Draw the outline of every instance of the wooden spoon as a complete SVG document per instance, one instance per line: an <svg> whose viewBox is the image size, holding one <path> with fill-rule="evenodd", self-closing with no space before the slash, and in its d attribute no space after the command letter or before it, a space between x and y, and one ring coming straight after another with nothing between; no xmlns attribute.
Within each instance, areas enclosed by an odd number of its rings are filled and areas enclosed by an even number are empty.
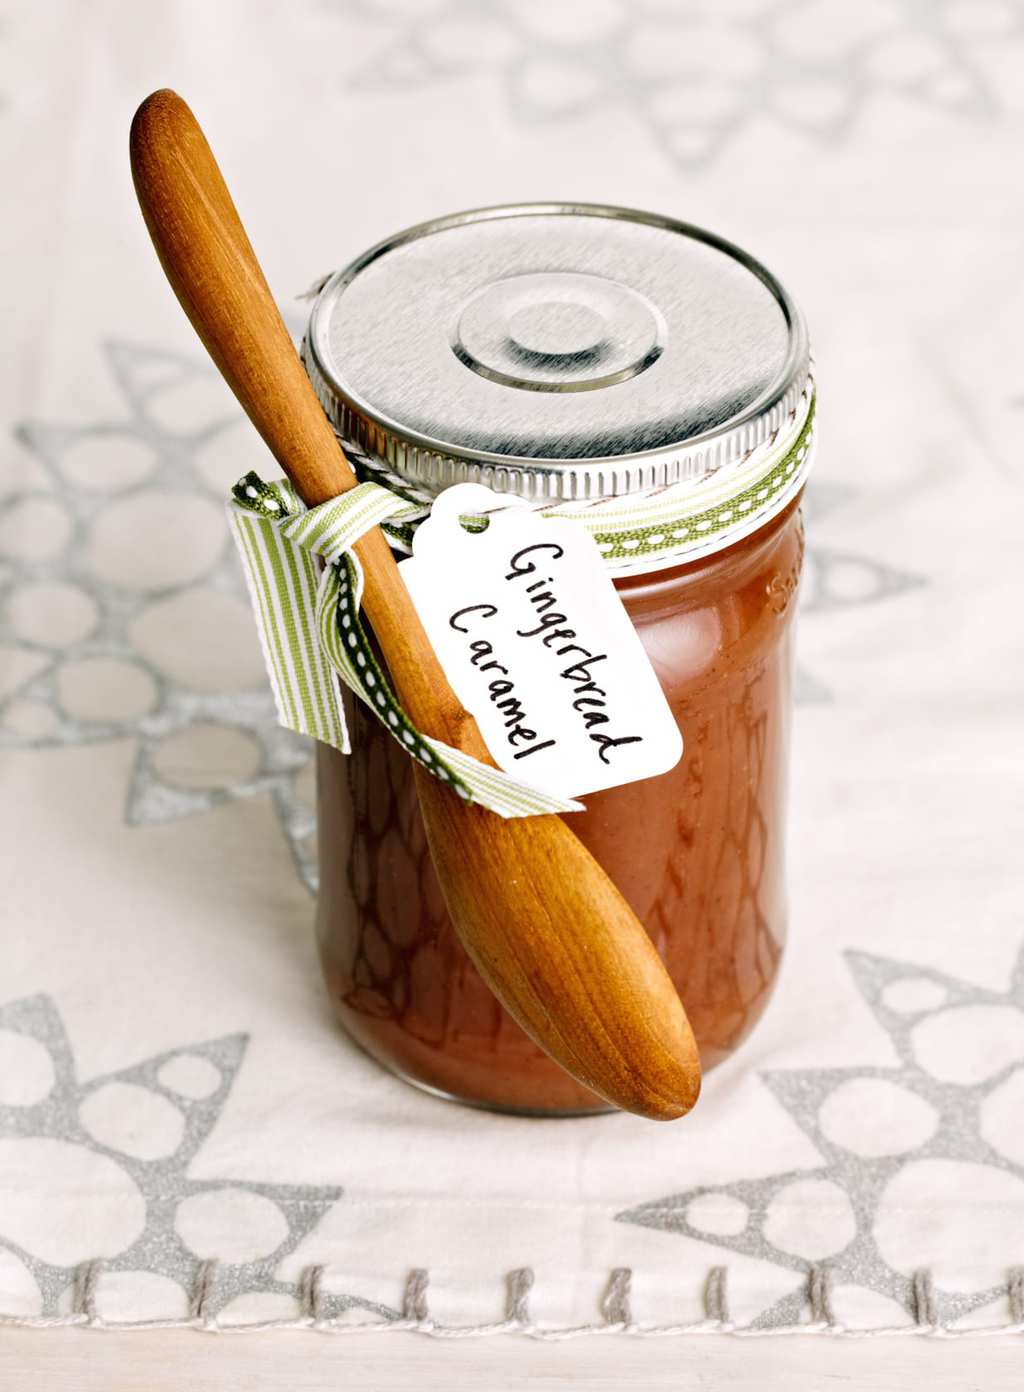
<svg viewBox="0 0 1024 1392"><path fill-rule="evenodd" d="M700 1067L695 1041L678 995L645 930L599 865L557 815L506 820L464 801L417 765L413 766L429 844L452 920L469 955L502 1004L541 1047L582 1084L621 1108L652 1118L675 1119L691 1109L700 1090ZM169 282L208 351L262 437L309 507L354 487L357 480L316 398L276 306L205 137L185 101L169 90L152 94L135 114L130 139L132 173L143 215ZM355 547L365 573L364 603L399 696L410 717L426 733L492 763L475 723L454 695L422 627L383 533L377 528Z"/></svg>

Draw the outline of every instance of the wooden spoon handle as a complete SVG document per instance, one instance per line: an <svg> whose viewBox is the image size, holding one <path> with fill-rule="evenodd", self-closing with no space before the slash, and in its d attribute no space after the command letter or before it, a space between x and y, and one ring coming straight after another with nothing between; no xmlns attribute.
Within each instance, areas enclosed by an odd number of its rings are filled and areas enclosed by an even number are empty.
<svg viewBox="0 0 1024 1392"><path fill-rule="evenodd" d="M161 90L149 97L137 111L130 132L131 169L141 209L165 273L193 326L245 411L307 505L315 506L355 486L358 481L317 399L277 307L212 152L189 106L173 91ZM399 697L414 723L431 735L492 763L475 722L455 695L430 644L382 532L377 527L355 546L365 572L364 606L384 651Z"/></svg>
<svg viewBox="0 0 1024 1392"><path fill-rule="evenodd" d="M503 820L461 799L416 764L416 780L430 847L453 922L483 977L527 1032L575 1077L618 1106L661 1120L682 1115L694 1104L701 1081L695 1042L678 995L648 935L599 864L558 816ZM245 410L307 504L315 505L352 487L356 480L305 375L205 138L186 104L172 92L160 91L141 105L131 131L132 170L140 205L168 279L201 339ZM375 528L356 547L365 571L364 602L400 697L413 720L426 732L491 763L475 723L456 698L426 636L383 534Z"/></svg>

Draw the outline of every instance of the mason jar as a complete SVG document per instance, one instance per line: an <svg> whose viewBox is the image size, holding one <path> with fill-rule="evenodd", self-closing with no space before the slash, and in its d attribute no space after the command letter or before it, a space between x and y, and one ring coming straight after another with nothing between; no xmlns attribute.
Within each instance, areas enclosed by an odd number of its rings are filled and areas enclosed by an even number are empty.
<svg viewBox="0 0 1024 1392"><path fill-rule="evenodd" d="M747 253L706 231L665 217L599 205L542 204L482 209L422 224L382 242L325 281L313 309L303 355L319 397L360 474L386 483L427 514L432 497L455 482L478 481L553 515L574 517L594 535L684 738L682 759L662 775L587 795L568 821L645 925L683 999L706 1071L734 1051L762 1015L776 981L786 929L785 832L794 613L804 545L800 499L813 454L814 395L806 330L798 309L776 278ZM408 757L371 714L349 699L352 754L317 746L320 888L316 927L324 975L334 1008L351 1038L383 1065L420 1088L467 1103L529 1114L570 1115L608 1110L606 1104L561 1070L502 1009L461 947L432 866Z"/></svg>

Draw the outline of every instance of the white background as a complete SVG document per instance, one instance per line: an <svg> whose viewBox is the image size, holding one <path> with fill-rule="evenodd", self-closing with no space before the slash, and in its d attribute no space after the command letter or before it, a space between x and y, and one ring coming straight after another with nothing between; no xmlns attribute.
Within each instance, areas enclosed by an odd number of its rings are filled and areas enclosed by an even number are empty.
<svg viewBox="0 0 1024 1392"><path fill-rule="evenodd" d="M131 111L149 89L170 84L188 98L210 135L274 289L300 323L292 295L391 230L460 207L547 196L637 204L703 224L753 249L795 292L811 323L820 374L821 439L800 660L808 685L795 725L791 948L778 998L749 1048L713 1077L687 1129L654 1129L625 1116L563 1128L446 1110L389 1079L338 1039L319 985L310 932L311 908L267 795L230 798L206 814L134 826L124 819L138 736L4 753L4 944L0 1001L44 991L57 1003L84 1080L192 1041L243 1030L252 1038L225 1111L192 1167L193 1176L346 1188L300 1256L328 1264L332 1286L395 1303L410 1265L430 1267L434 1314L457 1322L499 1317L504 1270L535 1266L534 1316L559 1322L588 1319L610 1266L635 1268L637 1318L695 1318L707 1266L730 1265L735 1318L751 1318L800 1282L798 1273L685 1236L613 1222L616 1211L693 1187L816 1167L820 1156L760 1080L771 1069L893 1067L893 1048L855 988L841 953L856 950L918 964L1002 993L1024 938L1019 889L1021 650L1019 540L1022 411L1019 169L1024 16L1011 0L877 0L857 6L821 0L456 5L455 0L63 4L13 6L0 33L0 136L8 201L0 230L6 370L0 379L3 488L56 486L10 431L26 419L75 429L124 416L124 400L100 348L108 338L193 354L192 334L161 279L134 204L125 151ZM511 1386L528 1358L558 1386L574 1366L597 1387L646 1372L650 1385L764 1385L763 1378L870 1377L864 1359L890 1357L888 1386L935 1380L946 1357L987 1386L1007 1368L996 1344L940 1351L911 1339L882 1356L839 1342L660 1345L594 1341L575 1365L567 1349L390 1353L343 1341L312 1363L298 1334L280 1338L282 1385L328 1386L368 1362L396 1359L396 1387L474 1367ZM963 1285L1024 1257L1024 1207L996 1216L1000 1243L980 1246L969 1184L926 1195L929 1238L904 1238L908 1269L937 1243ZM8 1334L4 1353L60 1381L74 1356L98 1364L103 1338L116 1339L120 1386L155 1385L129 1369L152 1348L167 1387L192 1383L185 1356L157 1354L153 1336ZM206 545L205 519L183 536L171 516L148 515L145 546L115 530L107 545L136 577ZM241 423L204 454L206 474L224 484L267 460ZM200 1354L223 1380L272 1376L255 1335ZM241 638L221 662L219 691L252 686L252 651ZM232 410L214 387L171 407L183 427ZM591 52L626 17L632 37ZM716 78L703 100L691 101L699 76ZM19 673L16 642L0 671ZM653 115L651 85L669 83Z"/></svg>

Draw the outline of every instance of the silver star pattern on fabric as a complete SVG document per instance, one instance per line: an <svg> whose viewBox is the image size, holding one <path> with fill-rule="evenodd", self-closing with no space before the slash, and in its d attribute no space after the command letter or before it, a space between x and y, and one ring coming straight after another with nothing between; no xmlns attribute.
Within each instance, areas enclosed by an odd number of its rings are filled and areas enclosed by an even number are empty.
<svg viewBox="0 0 1024 1392"><path fill-rule="evenodd" d="M1024 6L1017 0L898 0L886 5L849 5L846 0L601 0L553 5L541 0L332 0L335 10L383 31L378 52L359 72L362 85L399 91L457 78L487 76L501 83L513 113L524 123L566 120L609 109L639 123L674 164L690 168L710 163L752 124L763 121L822 143L843 140L874 101L896 98L940 115L990 119L999 108L985 63L1002 45L1024 38Z"/></svg>
<svg viewBox="0 0 1024 1392"><path fill-rule="evenodd" d="M118 341L106 345L106 357L127 408L124 416L73 426L28 421L18 428L19 438L48 474L51 486L20 489L2 500L7 514L34 500L61 508L68 521L68 541L57 554L47 558L19 557L0 579L0 617L21 653L34 660L30 675L0 697L0 748L48 748L136 737L139 743L126 804L126 819L132 825L148 825L202 812L234 799L268 794L303 881L312 890L316 885L315 818L298 782L311 757L310 743L278 726L268 686L210 692L192 689L140 649L132 635L133 623L151 607L198 590L233 597L249 609L243 579L225 525L221 546L206 572L157 590L115 582L98 575L89 557L90 532L109 505L149 495L166 495L171 518L174 499L189 491L222 506L226 494L212 485L197 463L200 453L240 419L233 409L190 429L174 429L160 409L163 400L195 385L217 380L213 370L187 356ZM256 749L255 767L244 776L210 785L203 774L192 787L161 772L159 754L166 740L198 724L240 732ZM127 677L141 673L150 685L153 697L141 715L111 718L101 711L87 719L68 711L62 692L62 673L92 659L117 662ZM90 605L96 616L86 632L70 641L43 641L19 634L9 616L20 586L63 585L62 601ZM67 466L77 446L108 441L115 446L130 442L142 446L149 463L142 475L100 490ZM28 729L11 726L27 712L34 718Z"/></svg>
<svg viewBox="0 0 1024 1392"><path fill-rule="evenodd" d="M254 1292L271 1292L302 1297L298 1284L277 1280L276 1268L313 1229L342 1193L341 1188L257 1183L239 1180L193 1180L186 1172L223 1111L246 1050L247 1035L237 1034L171 1049L121 1070L85 1081L77 1077L71 1045L53 1002L43 994L0 1006L0 1030L41 1044L52 1064L52 1082L43 1098L0 1108L0 1142L49 1139L68 1149L103 1157L134 1185L144 1204L143 1230L123 1249L105 1256L104 1271L146 1271L171 1279L190 1294L203 1261L218 1255L191 1251L179 1233L181 1206L196 1196L255 1195L272 1205L283 1221L287 1233L257 1260L219 1261L202 1312L210 1318L236 1297ZM180 1117L180 1139L168 1149L159 1136L128 1126L119 1146L96 1134L97 1124L89 1103L113 1085L135 1089L135 1099L160 1099ZM55 1315L75 1284L76 1266L58 1266L37 1256L31 1238L15 1243L4 1228L24 1226L25 1220L8 1213L6 1224L0 1216L0 1248L9 1250L30 1270L42 1293L42 1315ZM330 1318L355 1306L384 1318L398 1317L395 1310L350 1295L321 1295L321 1317ZM179 1080L182 1063L193 1075L198 1066L207 1080L199 1090ZM120 1114L129 1122L138 1115L139 1100L130 1111L121 1095ZM94 1197L98 1204L111 1204L109 1185Z"/></svg>
<svg viewBox="0 0 1024 1392"><path fill-rule="evenodd" d="M929 968L857 952L844 954L859 990L889 1038L900 1063L894 1067L847 1067L763 1072L763 1082L824 1158L821 1166L712 1186L700 1186L621 1212L618 1221L684 1235L795 1271L812 1273L825 1254L800 1255L783 1244L768 1215L773 1200L793 1185L818 1182L831 1190L833 1207L838 1199L850 1226L849 1240L827 1258L832 1285L854 1284L896 1301L917 1318L921 1317L915 1271L899 1270L886 1258L879 1240L879 1219L895 1180L904 1195L909 1168L924 1162L966 1162L1024 1179L1024 1149L1016 1124L1024 1065L1024 951L1020 956L1007 993L984 989ZM875 1079L899 1091L903 1108L932 1118L912 1145L892 1137L872 1118L871 1145L858 1151L841 1141L822 1111L837 1090ZM962 1023L958 1032L951 1012L980 1007L983 1019L1005 1023L1003 1012L1012 1012L1016 1046L1009 1057L983 1038L978 1063L936 1065L927 1055L938 1029L946 1029L960 1051L971 1049ZM948 1324L1007 1295L1007 1282L978 1291L936 1290L934 1323ZM787 1326L799 1320L807 1295L803 1288L781 1298L754 1321L756 1327ZM730 1232L710 1233L695 1220L708 1197L726 1202L736 1215ZM1000 1110L995 1144L985 1132L994 1105ZM847 1119L854 1104L848 1093L842 1105Z"/></svg>
<svg viewBox="0 0 1024 1392"><path fill-rule="evenodd" d="M863 555L822 545L815 539L819 525L857 497L857 489L813 477L807 489L804 506L812 538L806 550L800 597L801 623L805 617L886 602L927 583L924 577ZM820 678L798 664L795 682L795 698L800 705L832 701L832 691Z"/></svg>

